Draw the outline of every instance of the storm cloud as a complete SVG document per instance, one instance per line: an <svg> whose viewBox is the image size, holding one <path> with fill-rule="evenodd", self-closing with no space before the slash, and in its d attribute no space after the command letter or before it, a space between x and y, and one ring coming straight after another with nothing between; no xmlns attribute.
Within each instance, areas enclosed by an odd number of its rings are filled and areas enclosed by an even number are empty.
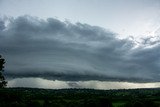
<svg viewBox="0 0 160 107"><path fill-rule="evenodd" d="M80 81L90 80L111 81L120 81L143 82L160 82L160 39L153 40L154 37L141 40L143 41L137 45L137 42L131 39L118 39L116 33L110 31L100 27L96 26L92 26L87 24L77 23L74 24L70 22L66 21L62 21L53 18L49 18L45 20L30 16L21 16L17 18L9 18L7 25L5 20L0 20L0 53L6 60L5 69L5 73L6 77L10 78L31 77L38 77L53 80Z"/></svg>

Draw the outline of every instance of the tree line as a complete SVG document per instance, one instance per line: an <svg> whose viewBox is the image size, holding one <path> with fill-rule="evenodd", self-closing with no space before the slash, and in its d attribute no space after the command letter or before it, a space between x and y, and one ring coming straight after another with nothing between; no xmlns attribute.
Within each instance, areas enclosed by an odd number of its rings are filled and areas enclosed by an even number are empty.
<svg viewBox="0 0 160 107"><path fill-rule="evenodd" d="M2 88L6 87L7 83L7 80L6 82L5 78L3 74L4 70L5 59L1 57L3 56L0 55L0 88Z"/></svg>

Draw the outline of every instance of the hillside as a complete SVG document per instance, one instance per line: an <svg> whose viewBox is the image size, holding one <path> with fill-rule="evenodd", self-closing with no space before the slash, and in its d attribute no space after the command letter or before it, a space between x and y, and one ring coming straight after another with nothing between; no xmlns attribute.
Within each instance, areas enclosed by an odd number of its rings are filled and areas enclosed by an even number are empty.
<svg viewBox="0 0 160 107"><path fill-rule="evenodd" d="M58 90L46 89L26 88L8 88L4 89L0 89L0 107L51 107L138 107L136 106L143 107L159 107L160 105L160 90L159 88L155 89L138 89L118 90L104 90L84 89L56 89Z"/></svg>

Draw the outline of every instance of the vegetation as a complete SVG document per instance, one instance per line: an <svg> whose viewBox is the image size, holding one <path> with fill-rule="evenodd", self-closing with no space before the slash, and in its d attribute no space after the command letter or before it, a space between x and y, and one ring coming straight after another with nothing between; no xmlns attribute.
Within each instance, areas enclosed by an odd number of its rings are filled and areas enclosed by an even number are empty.
<svg viewBox="0 0 160 107"><path fill-rule="evenodd" d="M4 78L3 73L4 69L3 71L5 61L1 56L0 54L0 88L4 88L6 86L7 82L5 80L5 76Z"/></svg>
<svg viewBox="0 0 160 107"><path fill-rule="evenodd" d="M0 107L159 107L160 105L160 89L142 89L122 90L104 90L84 89L66 89L56 90L44 89L24 88L1 88L0 91Z"/></svg>

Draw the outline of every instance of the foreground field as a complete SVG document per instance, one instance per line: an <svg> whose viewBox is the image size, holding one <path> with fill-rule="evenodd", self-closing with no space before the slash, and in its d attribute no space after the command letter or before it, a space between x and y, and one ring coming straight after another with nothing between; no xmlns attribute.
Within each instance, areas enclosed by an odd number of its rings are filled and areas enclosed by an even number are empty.
<svg viewBox="0 0 160 107"><path fill-rule="evenodd" d="M24 88L7 88L5 89L0 89L0 107L160 107L160 89L141 89L121 90L103 90L83 89L64 89L56 90L44 89Z"/></svg>

